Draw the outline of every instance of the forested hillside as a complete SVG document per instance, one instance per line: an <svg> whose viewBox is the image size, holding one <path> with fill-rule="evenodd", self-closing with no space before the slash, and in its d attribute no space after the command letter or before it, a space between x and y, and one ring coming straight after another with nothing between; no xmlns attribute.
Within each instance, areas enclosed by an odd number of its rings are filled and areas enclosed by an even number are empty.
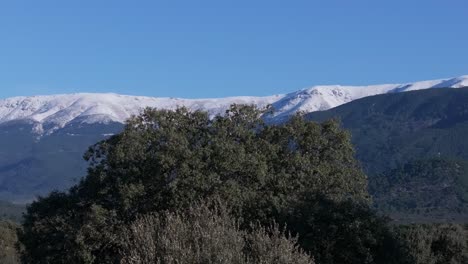
<svg viewBox="0 0 468 264"><path fill-rule="evenodd" d="M372 175L376 173L385 171L412 160L441 157L463 159L468 159L468 141L466 137L468 130L468 87L459 89L433 89L373 96L360 99L327 111L314 112L307 115L311 120L322 121L337 117L341 122L344 128L350 131L352 135L352 140L357 152L357 157L361 162L368 173Z"/></svg>
<svg viewBox="0 0 468 264"><path fill-rule="evenodd" d="M371 177L369 181L371 193L375 204L379 210L389 214L398 219L406 219L406 221L443 222L457 222L466 223L468 218L468 162L461 160L430 159L409 162L404 165L392 170Z"/></svg>
<svg viewBox="0 0 468 264"><path fill-rule="evenodd" d="M468 88L460 89L436 89L381 95L360 99L330 110L308 114L309 119L319 121L335 118L339 120L344 128L350 131L357 158L361 163L371 182L371 194L376 197L375 201L378 208L404 218L406 214L418 214L427 221L436 220L450 220L454 218L462 221L468 219L468 176L465 160L468 160Z"/></svg>

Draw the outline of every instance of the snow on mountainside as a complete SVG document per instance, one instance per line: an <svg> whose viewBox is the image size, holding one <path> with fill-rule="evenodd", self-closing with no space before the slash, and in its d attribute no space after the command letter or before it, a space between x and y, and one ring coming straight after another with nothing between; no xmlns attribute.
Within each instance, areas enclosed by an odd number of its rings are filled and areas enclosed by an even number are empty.
<svg viewBox="0 0 468 264"><path fill-rule="evenodd" d="M24 97L16 97L0 100L0 124L11 121L25 121L35 124L35 131L39 133L50 133L68 124L76 122L83 123L99 123L118 122L122 123L132 115L139 114L144 107L153 107L161 109L175 109L178 107L185 106L192 110L206 110L213 116L224 112L232 103L243 104L253 104L263 107L278 100L279 96L261 97L237 97L214 99L190 99L168 98L158 98L112 94L97 94L84 93L80 94L73 94L42 96Z"/></svg>
<svg viewBox="0 0 468 264"><path fill-rule="evenodd" d="M327 110L360 98L379 94L401 92L425 89L434 88L455 88L468 87L468 75L455 78L435 80L401 84L390 84L363 86L342 86L338 85L316 86L288 94L281 99L273 104L276 111L275 116L287 116L298 111L309 112L320 111Z"/></svg>
<svg viewBox="0 0 468 264"><path fill-rule="evenodd" d="M286 117L299 111L308 112L326 110L363 97L386 93L399 92L432 88L458 88L468 86L468 75L456 78L426 81L403 84L393 84L362 86L342 86L338 85L316 86L287 94L263 97L234 97L215 99L195 99L161 98L130 96L114 94L76 94L26 97L17 97L0 100L0 124L11 121L24 121L33 123L35 132L40 134L52 132L74 122L85 123L92 123L123 122L132 115L137 114L145 107L155 107L161 109L174 109L181 106L185 106L192 110L200 109L208 111L211 115L222 114L232 103L243 104L253 104L263 107L271 103L275 109L274 118Z"/></svg>

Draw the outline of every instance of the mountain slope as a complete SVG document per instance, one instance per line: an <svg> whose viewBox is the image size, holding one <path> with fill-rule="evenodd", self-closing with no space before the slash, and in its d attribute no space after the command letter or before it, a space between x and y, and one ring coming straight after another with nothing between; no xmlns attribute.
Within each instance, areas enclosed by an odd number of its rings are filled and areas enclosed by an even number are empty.
<svg viewBox="0 0 468 264"><path fill-rule="evenodd" d="M468 162L461 160L450 160L437 158L424 160L412 161L402 166L371 178L369 187L370 191L373 195L373 200L378 209L399 218L428 219L440 219L453 220L465 222L468 217Z"/></svg>
<svg viewBox="0 0 468 264"><path fill-rule="evenodd" d="M38 140L36 135L31 131L33 124L20 122L9 122L0 124L0 200L6 200L18 202L27 202L39 195L44 195L54 189L63 190L69 187L85 174L87 165L82 157L88 147L106 138L111 134L118 133L122 130L123 125L119 123L97 124L70 124L50 135L45 136Z"/></svg>
<svg viewBox="0 0 468 264"><path fill-rule="evenodd" d="M403 93L379 95L360 99L327 111L307 114L309 119L320 121L335 118L340 118L343 126L351 132L357 156L369 176L372 191L378 207L389 213L406 215L413 214L429 219L451 217L455 219L468 219L468 141L468 88L461 89L433 89Z"/></svg>
<svg viewBox="0 0 468 264"><path fill-rule="evenodd" d="M311 88L302 90L289 94L282 99L272 104L277 111L275 117L287 116L298 111L307 112L311 112L327 110L361 98L380 94L391 93L397 93L411 91L434 88L459 88L468 86L468 75L456 78L418 82L403 84L391 84L364 86L342 86L338 85L330 86L315 86Z"/></svg>
<svg viewBox="0 0 468 264"><path fill-rule="evenodd" d="M321 121L333 118L339 118L345 128L351 132L356 149L358 158L363 164L369 173L381 172L411 160L424 158L443 157L468 159L468 141L466 137L468 130L468 88L461 89L434 89L395 94L380 95L363 98L327 111L311 113L307 116L313 120Z"/></svg>

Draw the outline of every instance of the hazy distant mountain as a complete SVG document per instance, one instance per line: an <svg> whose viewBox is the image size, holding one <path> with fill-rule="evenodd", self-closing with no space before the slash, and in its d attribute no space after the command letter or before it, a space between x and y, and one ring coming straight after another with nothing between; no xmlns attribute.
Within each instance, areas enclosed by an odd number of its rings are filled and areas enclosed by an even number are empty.
<svg viewBox="0 0 468 264"><path fill-rule="evenodd" d="M403 84L393 84L366 86L318 86L283 95L277 95L265 97L236 97L216 99L186 99L141 97L112 94L80 94L22 97L18 97L0 100L0 200L29 201L39 194L45 194L54 189L66 189L86 173L86 164L82 159L83 154L89 146L121 130L126 119L132 115L137 114L145 107L173 109L179 106L185 106L191 109L205 110L214 115L221 113L231 104L255 104L261 107L272 104L275 110L274 115L267 117L275 121L280 121L299 111L310 112L329 109L365 97L378 94L389 94L431 88L459 88L468 85L468 75L456 78ZM395 107L421 101L418 95L412 96L408 93L407 101L395 102ZM365 116L356 115L355 123L372 127L374 123L366 121ZM368 148L371 156L380 150ZM372 102L362 107L372 109ZM361 148L358 144L358 154ZM388 161L389 165L394 161ZM387 134L383 133L381 138ZM432 111L429 107L427 111Z"/></svg>
<svg viewBox="0 0 468 264"><path fill-rule="evenodd" d="M52 134L43 136L38 140L37 135L31 132L33 128L33 124L22 122L9 122L0 124L0 200L8 200L18 202L28 202L37 195L44 195L54 189L65 190L85 174L87 165L82 157L88 147L106 138L111 134L120 132L124 126L120 123L94 124L70 124Z"/></svg>

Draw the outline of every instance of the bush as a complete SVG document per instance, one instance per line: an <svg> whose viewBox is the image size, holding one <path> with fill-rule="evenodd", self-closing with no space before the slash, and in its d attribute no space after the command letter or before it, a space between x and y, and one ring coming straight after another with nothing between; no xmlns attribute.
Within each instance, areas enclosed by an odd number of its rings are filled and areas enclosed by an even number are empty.
<svg viewBox="0 0 468 264"><path fill-rule="evenodd" d="M410 254L414 259L416 264L463 264L468 263L468 233L467 229L455 224L415 224L411 225L398 227L398 231L401 241L405 242Z"/></svg>
<svg viewBox="0 0 468 264"><path fill-rule="evenodd" d="M16 234L18 226L12 222L6 221L0 221L0 263L5 264L15 264L19 263L19 260L16 248L17 238Z"/></svg>
<svg viewBox="0 0 468 264"><path fill-rule="evenodd" d="M286 217L288 225L292 233L299 234L299 242L302 248L314 255L316 262L323 264L388 264L392 263L396 264L411 263L411 257L407 254L404 244L400 243L388 225L388 219L377 215L367 204L350 200L342 201L335 201L319 195L310 194L303 202L292 208Z"/></svg>
<svg viewBox="0 0 468 264"><path fill-rule="evenodd" d="M199 203L183 211L179 211L174 213L168 212L143 216L138 219L124 230L122 256L122 264L143 264L148 263L185 264L247 264L252 263L265 264L269 263L286 264L313 264L313 259L300 250L297 245L297 239L289 238L280 232L277 225L270 228L263 228L253 224L250 232L244 231L239 228L239 220L234 220L224 205L216 204Z"/></svg>

